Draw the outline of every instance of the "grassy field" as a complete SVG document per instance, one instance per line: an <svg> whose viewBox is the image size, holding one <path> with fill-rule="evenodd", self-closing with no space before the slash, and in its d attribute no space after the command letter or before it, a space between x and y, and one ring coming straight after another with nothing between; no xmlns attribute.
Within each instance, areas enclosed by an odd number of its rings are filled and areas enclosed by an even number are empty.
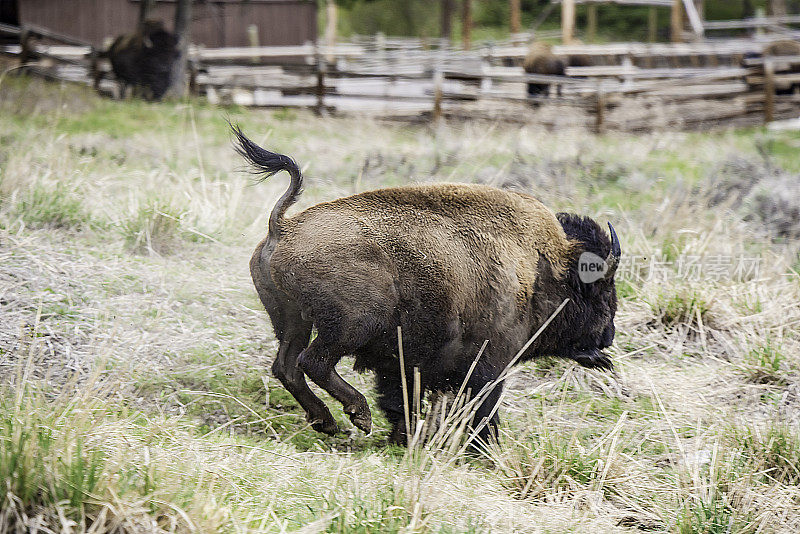
<svg viewBox="0 0 800 534"><path fill-rule="evenodd" d="M381 123L359 118L317 118L304 112L208 108L200 103L156 104L102 100L83 89L9 77L0 84L0 532L287 532L660 532L707 533L800 531L800 153L800 133L761 130L593 136L581 131L547 132L531 127L465 123L428 127ZM532 193L553 209L580 212L615 224L623 245L614 373L588 371L567 362L547 359L520 367L510 379L501 410L501 441L483 458L449 449L387 447L388 423L378 415L370 437L354 430L336 402L319 391L346 432L331 438L311 431L294 399L267 373L277 345L248 275L248 256L265 232L268 210L286 186L285 175L253 187L231 147L226 119L236 122L258 142L296 158L308 178L302 206L377 187L427 181L481 182ZM354 374L343 361L341 372L374 403L371 376Z"/></svg>

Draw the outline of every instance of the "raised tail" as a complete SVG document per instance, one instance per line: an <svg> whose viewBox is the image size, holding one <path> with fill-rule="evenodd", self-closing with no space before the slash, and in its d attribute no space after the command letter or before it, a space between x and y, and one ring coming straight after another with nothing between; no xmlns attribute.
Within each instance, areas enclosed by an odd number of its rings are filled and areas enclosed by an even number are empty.
<svg viewBox="0 0 800 534"><path fill-rule="evenodd" d="M287 171L292 179L288 188L275 205L270 215L268 225L268 234L277 237L280 232L280 223L288 207L294 203L301 192L303 179L300 169L294 160L287 156L271 152L262 148L246 137L237 125L230 125L236 138L235 150L254 166L254 172L259 175L258 182L263 181L275 174L282 171Z"/></svg>

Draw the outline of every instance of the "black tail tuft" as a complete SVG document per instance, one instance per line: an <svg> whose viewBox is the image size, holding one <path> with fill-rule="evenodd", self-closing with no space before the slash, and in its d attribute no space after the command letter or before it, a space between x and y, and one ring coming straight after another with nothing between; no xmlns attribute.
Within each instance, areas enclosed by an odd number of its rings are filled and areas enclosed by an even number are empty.
<svg viewBox="0 0 800 534"><path fill-rule="evenodd" d="M259 175L257 182L263 181L277 173L282 171L286 171L293 175L300 175L300 169L294 160L288 156L271 152L259 146L244 135L238 125L230 125L236 138L235 145L235 150L249 162L253 165L253 172Z"/></svg>
<svg viewBox="0 0 800 534"><path fill-rule="evenodd" d="M275 174L282 171L287 171L291 178L289 186L285 192L275 205L269 217L269 235L279 237L281 233L282 221L287 208L293 204L301 193L303 178L298 165L290 157L268 151L259 146L246 137L238 126L229 123L236 138L235 147L236 151L252 164L254 173L259 175L257 182L263 181Z"/></svg>

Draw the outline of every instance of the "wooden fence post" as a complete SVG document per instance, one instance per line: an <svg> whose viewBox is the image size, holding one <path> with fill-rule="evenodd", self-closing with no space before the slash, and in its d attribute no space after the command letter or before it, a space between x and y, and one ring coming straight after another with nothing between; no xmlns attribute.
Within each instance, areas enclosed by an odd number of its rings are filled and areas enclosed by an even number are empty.
<svg viewBox="0 0 800 534"><path fill-rule="evenodd" d="M326 62L323 56L317 48L315 56L316 61L317 81L316 91L317 101L316 109L315 111L318 116L322 116L326 115L325 102L324 103L325 91L325 76L327 68Z"/></svg>
<svg viewBox="0 0 800 534"><path fill-rule="evenodd" d="M153 7L155 3L155 0L141 0L139 5L138 26L140 30L144 28L144 23L149 17Z"/></svg>
<svg viewBox="0 0 800 534"><path fill-rule="evenodd" d="M452 36L453 0L441 0L440 5L441 3L440 13L441 19L440 23L441 25L440 38L449 44Z"/></svg>
<svg viewBox="0 0 800 534"><path fill-rule="evenodd" d="M765 19L765 11L763 7L758 7L755 11L755 19ZM764 25L757 25L755 31L755 36L762 36L764 33Z"/></svg>
<svg viewBox="0 0 800 534"><path fill-rule="evenodd" d="M521 29L521 13L520 0L510 0L510 33L515 34L520 33Z"/></svg>
<svg viewBox="0 0 800 534"><path fill-rule="evenodd" d="M256 49L260 45L259 38L258 26L254 24L250 24L247 28L247 34L249 46ZM259 63L261 58L254 55L251 59L251 63L255 64Z"/></svg>
<svg viewBox="0 0 800 534"><path fill-rule="evenodd" d="M462 0L462 45L465 50L469 50L471 46L471 31L473 22L472 21L472 0Z"/></svg>
<svg viewBox="0 0 800 534"><path fill-rule="evenodd" d="M671 41L675 43L682 42L683 38L683 4L682 0L673 0L671 11Z"/></svg>
<svg viewBox="0 0 800 534"><path fill-rule="evenodd" d="M99 91L101 81L103 77L103 73L100 71L99 62L99 52L92 46L90 57L90 74L92 78L93 84L93 88L95 91Z"/></svg>
<svg viewBox="0 0 800 534"><path fill-rule="evenodd" d="M377 32L374 37L375 56L378 60L382 61L386 61L386 38L385 34L381 32Z"/></svg>
<svg viewBox="0 0 800 534"><path fill-rule="evenodd" d="M657 39L657 8L654 6L650 6L648 13L648 38L649 42L655 42Z"/></svg>
<svg viewBox="0 0 800 534"><path fill-rule="evenodd" d="M787 16L787 9L786 0L770 0L768 6L768 11L769 15L774 17Z"/></svg>
<svg viewBox="0 0 800 534"><path fill-rule="evenodd" d="M586 39L589 43L595 41L597 32L597 26L598 22L597 17L597 4L592 3L587 5L587 22Z"/></svg>
<svg viewBox="0 0 800 534"><path fill-rule="evenodd" d="M685 28L688 24L694 35L694 40L702 40L704 36L703 17L704 5L703 0L683 0L683 18L682 27Z"/></svg>
<svg viewBox="0 0 800 534"><path fill-rule="evenodd" d="M562 16L561 20L562 26L562 42L565 44L571 44L574 38L575 20L575 0L562 0Z"/></svg>
<svg viewBox="0 0 800 534"><path fill-rule="evenodd" d="M763 67L764 73L764 117L765 123L773 122L774 118L775 93L774 74L774 64L772 58L765 58Z"/></svg>
<svg viewBox="0 0 800 534"><path fill-rule="evenodd" d="M333 47L335 46L337 33L337 8L334 0L326 0L326 15L325 38L325 43L328 48L326 60L331 63L335 63L334 51Z"/></svg>
<svg viewBox="0 0 800 534"><path fill-rule="evenodd" d="M602 81L598 81L596 89L596 98L595 133L600 134L604 131L604 117L606 104L604 91L602 85Z"/></svg>
<svg viewBox="0 0 800 534"><path fill-rule="evenodd" d="M434 85L434 103L432 116L434 123L438 123L442 116L443 82L443 73L440 67L437 67L434 71L433 83Z"/></svg>
<svg viewBox="0 0 800 534"><path fill-rule="evenodd" d="M493 51L490 45L486 51L482 55L480 68L481 66L480 94L488 94L492 89L493 81L490 75L491 67L491 58Z"/></svg>
<svg viewBox="0 0 800 534"><path fill-rule="evenodd" d="M190 60L188 65L189 71L189 94L193 96L199 96L199 86L197 81L199 68L198 62L195 60Z"/></svg>
<svg viewBox="0 0 800 534"><path fill-rule="evenodd" d="M20 34L20 39L21 49L19 57L19 62L20 66L23 66L29 62L31 58L32 54L32 42L33 36L30 31L30 30L25 27L23 27Z"/></svg>

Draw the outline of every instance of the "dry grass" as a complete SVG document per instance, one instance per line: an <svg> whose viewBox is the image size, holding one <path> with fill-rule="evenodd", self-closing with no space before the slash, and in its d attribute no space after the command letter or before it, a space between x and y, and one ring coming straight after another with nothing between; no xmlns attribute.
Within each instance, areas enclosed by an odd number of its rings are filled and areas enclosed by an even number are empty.
<svg viewBox="0 0 800 534"><path fill-rule="evenodd" d="M281 177L252 188L229 144L223 113L203 106L106 102L76 90L6 77L0 87L0 153L0 507L0 532L288 532L626 532L639 530L681 532L800 532L800 274L791 195L800 167L797 134L744 131L713 134L592 135L579 131L542 132L533 128L486 123L409 127L351 119L318 119L303 113L226 111L259 141L294 156L305 168L308 183L301 207L361 190L416 181L478 181L533 193L554 209L582 212L616 224L626 257L660 261L659 276L620 281L614 373L597 373L554 359L521 366L507 379L500 442L477 457L462 448L470 398L424 401L411 451L385 446L388 424L378 415L372 437L351 432L332 438L309 429L296 402L266 372L277 348L246 271L250 252L264 232L268 208L286 185ZM681 257L716 258L742 255L760 260L759 271L705 279L681 275ZM370 377L341 371L367 397L376 415ZM323 395L343 427L350 428L337 403Z"/></svg>

